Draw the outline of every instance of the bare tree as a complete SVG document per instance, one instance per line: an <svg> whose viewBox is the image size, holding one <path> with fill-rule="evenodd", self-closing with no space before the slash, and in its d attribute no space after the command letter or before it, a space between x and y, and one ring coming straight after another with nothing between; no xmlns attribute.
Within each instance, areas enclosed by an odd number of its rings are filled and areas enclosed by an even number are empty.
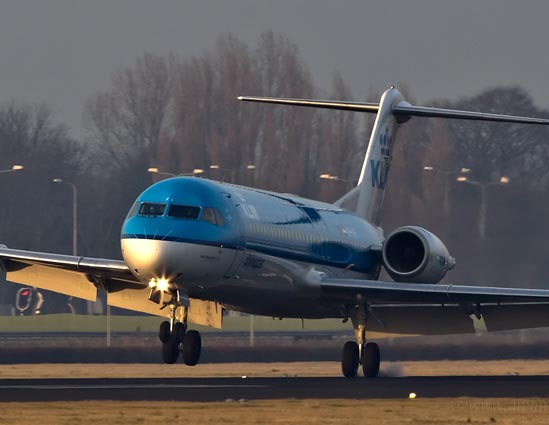
<svg viewBox="0 0 549 425"><path fill-rule="evenodd" d="M266 32L261 37L257 48L253 52L243 43L230 34L220 38L213 50L183 62L179 69L175 106L177 135L174 140L181 171L186 171L215 164L230 170L236 181L284 191L307 192L311 179L312 171L304 169L309 161L315 111L296 108L284 108L269 106L238 104L235 97L242 94L295 97L311 97L313 90L310 75L302 63L295 46L286 39ZM245 167L250 163L257 167L252 171ZM277 175L280 169L286 169L285 174Z"/></svg>
<svg viewBox="0 0 549 425"><path fill-rule="evenodd" d="M154 158L159 140L163 131L170 131L170 108L172 103L173 81L173 57L163 58L150 53L146 53L135 61L134 66L120 69L112 75L112 88L106 92L99 93L87 102L84 113L84 121L88 140L95 150L93 153L96 159L101 158L101 170L108 166L127 167L132 161L142 162L137 158L142 157Z"/></svg>
<svg viewBox="0 0 549 425"><path fill-rule="evenodd" d="M243 168L241 164L254 162L251 147L259 120L251 119L254 113L239 107L236 98L239 94L254 91L256 78L254 63L247 46L230 34L219 39L214 50L183 62L180 66L177 83L176 109L177 133L175 140L179 154L180 170L184 171L216 164L225 169L231 170L231 175L238 180Z"/></svg>
<svg viewBox="0 0 549 425"><path fill-rule="evenodd" d="M546 144L547 134L547 129L538 126L455 120L450 123L450 127L454 135L455 140L456 160L471 167L475 179L484 184L496 181L504 175L519 179L524 172L533 172L531 165L537 165L538 172L542 170L533 153L539 151L541 143ZM470 98L449 104L451 108L527 116L542 116L543 112L534 106L532 99L526 91L519 87L497 87Z"/></svg>
<svg viewBox="0 0 549 425"><path fill-rule="evenodd" d="M331 202L339 197L355 185L360 170L357 166L356 158L360 157L360 167L366 148L358 133L358 123L357 114L352 112L331 110L319 112L321 124L321 134L317 144L318 154L318 162L315 167L315 186L319 187L318 197ZM339 73L334 73L332 91L329 99L344 101L354 101L353 96L349 88ZM319 175L327 173L339 179L332 181L318 181Z"/></svg>
<svg viewBox="0 0 549 425"><path fill-rule="evenodd" d="M53 178L74 179L80 164L81 147L69 137L66 126L54 122L50 109L45 104L25 104L12 101L0 106L0 140L2 140L2 157L0 161L0 169L8 169L15 164L23 165L24 169L15 173L6 173L1 175L3 183L0 187L0 197L6 201L0 210L0 241L9 245L38 250L51 249L67 253L71 251L71 231L70 214L65 214L70 208L70 196L51 182ZM40 223L40 225L29 228L28 223Z"/></svg>
<svg viewBox="0 0 549 425"><path fill-rule="evenodd" d="M312 179L314 179L313 168L309 169L307 165L310 160L311 144L314 138L314 130L316 111L308 108L293 108L268 105L255 106L262 112L261 120L262 124L256 139L256 162L261 165L259 177L262 185L274 190L287 191L306 195ZM268 32L261 35L255 54L260 85L259 95L278 97L312 98L315 92L310 74L301 60L297 47L287 39L272 32ZM278 171L285 170L283 174Z"/></svg>

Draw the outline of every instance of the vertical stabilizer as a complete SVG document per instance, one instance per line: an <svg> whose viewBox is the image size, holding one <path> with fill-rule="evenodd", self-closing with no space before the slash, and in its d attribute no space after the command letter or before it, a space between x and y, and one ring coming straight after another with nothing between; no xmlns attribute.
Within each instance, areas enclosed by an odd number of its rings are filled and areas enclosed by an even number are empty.
<svg viewBox="0 0 549 425"><path fill-rule="evenodd" d="M380 224L382 206L386 188L393 146L399 124L407 120L407 117L398 117L393 114L393 106L406 104L402 95L396 88L390 88L384 92L381 98L378 111L372 131L356 190L357 201L355 213L376 225Z"/></svg>

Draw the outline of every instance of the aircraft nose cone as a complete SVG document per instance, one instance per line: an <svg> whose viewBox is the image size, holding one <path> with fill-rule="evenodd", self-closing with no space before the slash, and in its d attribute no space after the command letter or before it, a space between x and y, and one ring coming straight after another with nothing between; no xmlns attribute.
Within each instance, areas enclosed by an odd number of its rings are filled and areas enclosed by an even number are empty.
<svg viewBox="0 0 549 425"><path fill-rule="evenodd" d="M163 254L162 241L146 239L136 239L122 239L121 244L122 254L125 261L133 274L144 280L149 280L153 278L164 277L170 272L167 268L167 265Z"/></svg>

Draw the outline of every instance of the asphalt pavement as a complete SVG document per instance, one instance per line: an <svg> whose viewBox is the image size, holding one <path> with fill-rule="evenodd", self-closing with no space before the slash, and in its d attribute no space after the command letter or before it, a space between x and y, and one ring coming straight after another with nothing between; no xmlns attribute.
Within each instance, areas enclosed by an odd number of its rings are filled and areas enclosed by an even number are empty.
<svg viewBox="0 0 549 425"><path fill-rule="evenodd" d="M410 393L415 393L418 398L461 397L510 397L514 398L535 397L549 397L549 376L470 376L440 377L411 377L366 379L362 378L349 379L336 377L286 378L183 378L65 379L0 379L0 402L15 401L66 401L87 400L149 401L168 400L213 402L211 401L278 399L286 398L305 399L367 399L386 398L397 399L408 398Z"/></svg>

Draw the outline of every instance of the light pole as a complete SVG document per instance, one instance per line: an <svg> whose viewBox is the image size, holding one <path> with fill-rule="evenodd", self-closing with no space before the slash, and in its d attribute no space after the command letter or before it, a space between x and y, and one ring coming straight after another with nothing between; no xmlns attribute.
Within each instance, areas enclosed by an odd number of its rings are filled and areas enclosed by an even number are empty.
<svg viewBox="0 0 549 425"><path fill-rule="evenodd" d="M21 165L13 165L10 169L2 170L0 170L0 173L4 173L18 171L23 169L25 168Z"/></svg>
<svg viewBox="0 0 549 425"><path fill-rule="evenodd" d="M464 167L459 170L438 170L432 166L424 166L423 169L425 171L441 174L444 176L443 183L443 209L447 216L449 212L449 190L450 176L458 174L466 174L471 172L471 168L466 168Z"/></svg>
<svg viewBox="0 0 549 425"><path fill-rule="evenodd" d="M223 173L221 177L221 182L223 182L225 178L225 174L228 173L230 177L230 183L234 183L234 170L221 167L217 164L213 164L208 167L213 170L217 170Z"/></svg>
<svg viewBox="0 0 549 425"><path fill-rule="evenodd" d="M73 232L72 238L73 252L73 256L77 256L77 189L74 183L68 182L58 178L52 180L55 183L63 184L71 186L72 190L73 198L72 210L73 220Z"/></svg>
<svg viewBox="0 0 549 425"><path fill-rule="evenodd" d="M0 173L7 173L22 170L24 167L21 165L13 165L10 169L0 170ZM5 286L2 286L0 289L0 302L4 303L4 300L6 291Z"/></svg>
<svg viewBox="0 0 549 425"><path fill-rule="evenodd" d="M72 195L73 200L72 207L72 219L73 223L72 238L72 252L73 256L77 256L77 189L74 183L65 181L58 178L56 178L51 181L58 184L64 184L70 186L72 189ZM69 297L67 305L74 315L74 308L72 305L72 297ZM88 313L92 312L91 311L91 307L87 302Z"/></svg>
<svg viewBox="0 0 549 425"><path fill-rule="evenodd" d="M320 179L336 181L342 182L346 185L348 190L352 189L353 184L357 181L356 180L346 179L341 178L337 176L326 173L324 173L319 175Z"/></svg>
<svg viewBox="0 0 549 425"><path fill-rule="evenodd" d="M256 173L255 175L256 165L254 164L247 164L245 169L251 172L251 186L254 187L255 185L255 179Z"/></svg>
<svg viewBox="0 0 549 425"><path fill-rule="evenodd" d="M502 176L497 182L481 183L477 181L470 180L465 176L459 176L456 180L459 182L470 184L475 186L480 187L481 193L481 201L479 209L479 233L481 238L484 239L486 234L486 221L487 217L486 198L486 191L489 186L502 185L508 184L510 180L507 176Z"/></svg>
<svg viewBox="0 0 549 425"><path fill-rule="evenodd" d="M168 172L161 171L156 167L151 167L147 169L147 171L154 174L164 175L172 177L181 176L194 176L202 174L204 170L199 168L195 168L192 172L184 173L177 174Z"/></svg>

